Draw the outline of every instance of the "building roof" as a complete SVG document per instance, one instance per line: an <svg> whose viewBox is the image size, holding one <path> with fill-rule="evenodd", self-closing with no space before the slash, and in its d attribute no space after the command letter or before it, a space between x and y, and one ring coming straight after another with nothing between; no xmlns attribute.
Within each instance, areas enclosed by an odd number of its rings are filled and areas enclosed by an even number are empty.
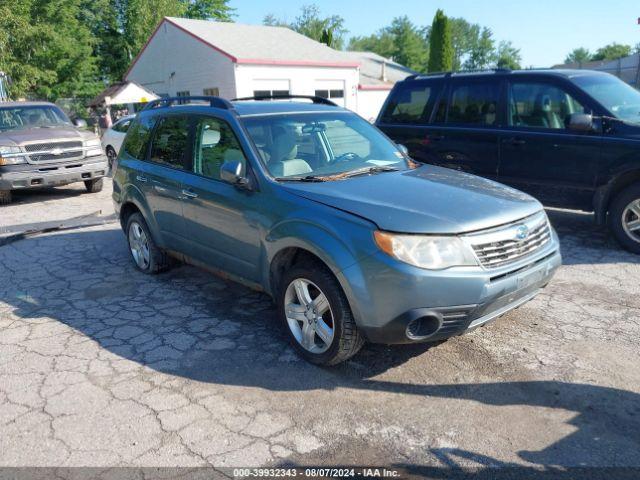
<svg viewBox="0 0 640 480"><path fill-rule="evenodd" d="M345 57L360 64L360 88L365 89L390 89L395 83L404 79L408 76L419 73L409 68L404 66L373 52L359 51L346 51L340 53Z"/></svg>
<svg viewBox="0 0 640 480"><path fill-rule="evenodd" d="M230 58L234 63L247 64L288 65L313 66L346 67L354 68L359 66L359 62L343 55L343 53L285 27L281 27L198 20L170 17L165 17L164 21L173 25Z"/></svg>

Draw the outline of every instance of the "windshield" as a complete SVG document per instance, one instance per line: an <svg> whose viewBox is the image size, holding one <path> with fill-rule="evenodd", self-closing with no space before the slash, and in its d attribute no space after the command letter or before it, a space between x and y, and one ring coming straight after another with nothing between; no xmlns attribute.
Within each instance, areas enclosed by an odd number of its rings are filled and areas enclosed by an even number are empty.
<svg viewBox="0 0 640 480"><path fill-rule="evenodd" d="M408 167L407 161L396 145L390 141L372 125L356 115L346 112L329 112L327 113L309 113L244 117L243 121L267 168L272 176L282 180L323 177L363 170L367 172L396 169L404 169Z"/></svg>
<svg viewBox="0 0 640 480"><path fill-rule="evenodd" d="M636 123L640 122L640 92L616 77L609 75L600 75L596 76L578 76L573 81L583 89L600 103L619 119Z"/></svg>
<svg viewBox="0 0 640 480"><path fill-rule="evenodd" d="M71 124L66 115L58 108L54 106L42 105L44 106L30 106L8 107L0 108L0 131L29 129L30 128L46 128L67 125Z"/></svg>

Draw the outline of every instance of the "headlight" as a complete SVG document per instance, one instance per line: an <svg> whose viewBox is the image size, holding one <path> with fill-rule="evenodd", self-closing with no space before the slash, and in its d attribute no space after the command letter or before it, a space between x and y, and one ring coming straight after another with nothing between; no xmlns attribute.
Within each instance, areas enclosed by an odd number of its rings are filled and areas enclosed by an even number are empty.
<svg viewBox="0 0 640 480"><path fill-rule="evenodd" d="M86 154L86 156L93 156L102 155L103 153L100 138L93 138L84 141L84 145Z"/></svg>
<svg viewBox="0 0 640 480"><path fill-rule="evenodd" d="M454 236L433 236L396 234L379 231L374 232L375 240L380 249L389 255L401 261L420 268L438 270L456 266L473 266L478 264L476 259L470 247L459 238Z"/></svg>
<svg viewBox="0 0 640 480"><path fill-rule="evenodd" d="M17 164L26 163L26 160L21 151L20 147L14 146L0 146L0 165L10 165Z"/></svg>

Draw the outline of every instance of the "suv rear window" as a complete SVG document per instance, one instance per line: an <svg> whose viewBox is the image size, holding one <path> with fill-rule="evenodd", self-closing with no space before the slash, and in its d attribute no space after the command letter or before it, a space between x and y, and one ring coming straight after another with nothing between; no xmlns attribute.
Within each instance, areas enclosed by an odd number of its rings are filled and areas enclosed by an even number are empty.
<svg viewBox="0 0 640 480"><path fill-rule="evenodd" d="M149 143L151 132L155 123L156 117L145 117L143 118L139 118L133 121L124 140L123 147L124 151L130 156L139 160L143 160L146 158L146 154Z"/></svg>
<svg viewBox="0 0 640 480"><path fill-rule="evenodd" d="M392 98L388 103L380 121L385 123L398 124L425 122L428 120L429 113L428 108L431 104L437 90L434 84L429 84L413 82L408 82L399 85Z"/></svg>
<svg viewBox="0 0 640 480"><path fill-rule="evenodd" d="M452 123L490 126L495 124L497 120L497 105L499 93L498 83L492 82L474 82L472 83L460 83L452 85L449 108L446 123Z"/></svg>

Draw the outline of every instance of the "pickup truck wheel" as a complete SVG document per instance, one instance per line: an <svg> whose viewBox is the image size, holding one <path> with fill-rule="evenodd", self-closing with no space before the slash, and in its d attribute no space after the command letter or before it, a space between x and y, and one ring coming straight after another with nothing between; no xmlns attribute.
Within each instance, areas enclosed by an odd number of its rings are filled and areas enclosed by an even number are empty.
<svg viewBox="0 0 640 480"><path fill-rule="evenodd" d="M164 251L157 247L155 243L144 219L140 213L133 213L127 220L126 231L130 252L134 261L136 268L144 273L151 274L155 274L167 270L171 265L171 259Z"/></svg>
<svg viewBox="0 0 640 480"><path fill-rule="evenodd" d="M0 190L0 205L6 205L11 203L12 201L12 194L11 190Z"/></svg>
<svg viewBox="0 0 640 480"><path fill-rule="evenodd" d="M636 184L627 188L618 194L614 199L609 210L609 225L612 232L620 244L626 249L636 254L640 254L640 184Z"/></svg>
<svg viewBox="0 0 640 480"><path fill-rule="evenodd" d="M87 192L92 193L97 193L103 190L103 178L98 178L100 179L88 180L84 182Z"/></svg>
<svg viewBox="0 0 640 480"><path fill-rule="evenodd" d="M281 280L278 298L279 315L289 336L292 345L302 357L314 364L330 366L343 362L357 353L365 342L354 321L350 307L342 289L333 275L323 265L307 264L293 267L284 274Z"/></svg>

